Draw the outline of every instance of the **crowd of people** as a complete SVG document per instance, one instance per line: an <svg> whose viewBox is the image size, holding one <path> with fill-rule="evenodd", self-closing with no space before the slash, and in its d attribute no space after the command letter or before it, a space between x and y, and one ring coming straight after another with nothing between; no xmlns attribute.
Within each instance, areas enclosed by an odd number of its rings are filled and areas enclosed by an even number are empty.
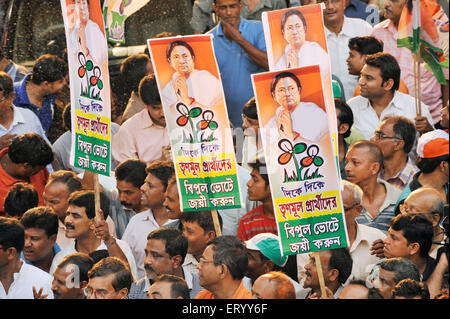
<svg viewBox="0 0 450 319"><path fill-rule="evenodd" d="M269 70L261 17L261 12L316 3L302 0L198 0L194 3L191 24L196 33L211 33L231 124L235 128L237 168L245 205L240 209L218 210L219 228L211 211L183 212L160 95L148 51L130 56L121 64L121 81L128 91L127 104L120 107L116 92L112 92L111 176L98 176L101 185L99 217L95 208L94 173L70 165L71 131L70 93L66 58L46 53L36 60L31 72L1 55L0 88L0 299L350 299L448 299L449 107L448 83L442 86L428 69L421 67L421 112L417 113L412 52L397 46L398 24L403 7L411 0L362 1L358 0L325 0L323 14L331 67L338 136L337 140L343 210L350 247L321 251L316 254L283 255L280 250L277 227L268 174L261 157L258 115L250 74ZM447 16L441 7L434 21L443 21ZM448 58L448 37L440 40ZM243 129L244 141L238 145L238 129ZM196 57L183 49L190 60Z"/></svg>

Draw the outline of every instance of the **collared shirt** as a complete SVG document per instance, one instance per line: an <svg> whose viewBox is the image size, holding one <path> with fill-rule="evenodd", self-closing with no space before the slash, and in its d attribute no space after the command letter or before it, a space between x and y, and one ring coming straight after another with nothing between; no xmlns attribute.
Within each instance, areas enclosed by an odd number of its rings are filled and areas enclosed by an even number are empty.
<svg viewBox="0 0 450 319"><path fill-rule="evenodd" d="M231 298L232 299L250 299L252 295L252 293L246 288L245 287L243 283L243 280L241 280L240 284ZM211 292L205 289L201 291L200 291L195 298L196 299L216 299L215 295Z"/></svg>
<svg viewBox="0 0 450 319"><path fill-rule="evenodd" d="M37 290L43 287L42 294L48 294L47 299L54 299L53 291L51 289L53 279L51 275L35 266L27 264L21 260L22 265L19 272L13 274L14 279L8 290L7 294L1 280L0 283L0 299L34 299L33 288L31 287L35 286Z"/></svg>
<svg viewBox="0 0 450 319"><path fill-rule="evenodd" d="M405 47L397 48L398 31L393 22L389 19L381 22L373 28L371 35L383 41L383 51L389 53L395 57L401 69L401 78L407 86L410 95L414 97L415 95L414 68L414 57L411 51ZM442 106L442 97L441 86L432 72L425 68L425 63L423 62L420 67L421 101L428 106L433 120L431 124L439 122L440 118L440 110ZM447 80L449 77L448 68L443 70Z"/></svg>
<svg viewBox="0 0 450 319"><path fill-rule="evenodd" d="M414 165L409 157L404 167L394 176L388 179L384 179L384 169L380 171L379 176L379 178L386 181L402 190L410 181L414 175L416 173L419 171L418 167Z"/></svg>
<svg viewBox="0 0 450 319"><path fill-rule="evenodd" d="M58 265L67 255L78 252L76 249L76 240L72 240L70 244L62 249L54 258L49 272L52 276ZM120 248L125 256L128 262L133 278L136 278L137 270L136 263L131 250L128 244L124 241L116 238L115 240L117 244ZM103 250L108 250L105 244L102 239L100 245L94 251Z"/></svg>
<svg viewBox="0 0 450 319"><path fill-rule="evenodd" d="M5 171L0 164L0 216L5 216L4 207L4 201L7 194L9 190L14 184L19 183L28 183L32 184L35 188L38 194L39 202L39 206L45 206L44 200L42 195L49 175L47 168L41 169L38 173L33 175L27 179L17 179L11 176ZM0 151L0 158L2 158L8 151L7 147Z"/></svg>
<svg viewBox="0 0 450 319"><path fill-rule="evenodd" d="M257 20L261 21L261 16L263 12L275 10L282 9L286 8L286 0L260 0L253 9L251 12L249 8L247 1L243 0L243 5L241 10L240 15L246 19L251 20Z"/></svg>
<svg viewBox="0 0 450 319"><path fill-rule="evenodd" d="M380 22L379 14L379 10L375 6L367 4L361 1L357 0L351 0L349 5L346 8L344 12L345 16L353 18L359 18L364 20L371 24L372 26Z"/></svg>
<svg viewBox="0 0 450 319"><path fill-rule="evenodd" d="M30 72L22 81L14 86L15 94L13 104L17 106L29 109L35 113L39 119L41 123L45 133L47 135L51 124L53 119L54 108L56 107L55 102L55 95L51 94L44 96L43 103L41 108L36 105L32 104L29 99L28 94L26 90L26 84L30 79L32 74Z"/></svg>
<svg viewBox="0 0 450 319"><path fill-rule="evenodd" d="M130 158L136 158L141 160L148 164L152 161L159 159L162 155L162 147L169 145L169 135L167 127L158 126L153 123L146 108L140 112L136 114L120 126L119 131L112 137L112 148L111 153L115 160L120 163Z"/></svg>
<svg viewBox="0 0 450 319"><path fill-rule="evenodd" d="M145 249L147 242L147 237L151 232L160 227L167 226L176 220L168 219L166 223L160 226L155 219L151 210L149 209L132 217L129 222L121 239L126 242L131 249L133 255L136 262L137 270L137 280L145 276L144 262L145 256Z"/></svg>
<svg viewBox="0 0 450 319"><path fill-rule="evenodd" d="M384 181L385 180L378 179L378 182L384 185L386 190L386 193L384 201L380 208L378 213L374 219L369 212L364 208L361 213L356 219L357 223L365 225L376 228L382 231L387 234L389 227L389 223L391 219L395 217L394 209L397 201L401 193L401 190L394 186Z"/></svg>
<svg viewBox="0 0 450 319"><path fill-rule="evenodd" d="M188 253L187 252L183 265L183 269L187 269L190 273L198 273L197 265L199 263L192 254Z"/></svg>
<svg viewBox="0 0 450 319"><path fill-rule="evenodd" d="M44 138L49 145L51 144L46 135L43 129L40 121L38 117L30 110L26 108L10 105L13 109L13 119L8 129L0 124L0 136L6 135L7 133L14 134L18 136L27 133L35 133L39 135Z"/></svg>
<svg viewBox="0 0 450 319"><path fill-rule="evenodd" d="M375 240L380 239L384 240L386 236L383 232L376 228L361 224L357 224L356 238L351 247L350 248L350 254L353 260L352 272L350 276L347 281L347 283L353 280L365 280L369 274L371 269L371 266L377 262L380 258L375 255L371 255L370 250L372 244Z"/></svg>
<svg viewBox="0 0 450 319"><path fill-rule="evenodd" d="M373 136L374 132L384 117L403 116L414 122L414 118L416 117L416 109L414 97L397 91L396 90L392 99L385 109L384 109L379 117L373 108L369 99L359 96L354 97L347 101L347 103L352 110L354 118L354 122L353 126L357 128L364 136L368 140ZM426 117L430 124L433 125L433 120L427 106L422 101L422 115Z"/></svg>
<svg viewBox="0 0 450 319"><path fill-rule="evenodd" d="M236 41L229 41L223 33L222 25L220 22L215 28L208 32L214 35L213 42L215 54L220 72L229 116L230 120L235 127L242 127L242 117L241 117L243 105L254 95L251 80L251 74L256 73L265 72L263 68L254 63L248 55ZM239 31L245 39L258 49L265 52L266 48L265 39L262 24L260 21L247 20L241 17L239 27Z"/></svg>
<svg viewBox="0 0 450 319"><path fill-rule="evenodd" d="M331 72L340 79L344 87L345 97L348 99L352 97L357 84L358 77L355 75L350 75L348 72L346 60L349 54L348 41L352 38L358 36L368 36L372 29L371 25L367 22L361 19L344 17L344 22L341 30L338 35L330 31L325 26L325 33L327 41L328 50L331 61Z"/></svg>
<svg viewBox="0 0 450 319"><path fill-rule="evenodd" d="M123 206L120 201L120 197L118 193L117 189L112 189L105 192L110 200L110 211L109 216L114 222L116 230L117 238L122 239L122 237L128 224L132 217L136 215L136 212Z"/></svg>

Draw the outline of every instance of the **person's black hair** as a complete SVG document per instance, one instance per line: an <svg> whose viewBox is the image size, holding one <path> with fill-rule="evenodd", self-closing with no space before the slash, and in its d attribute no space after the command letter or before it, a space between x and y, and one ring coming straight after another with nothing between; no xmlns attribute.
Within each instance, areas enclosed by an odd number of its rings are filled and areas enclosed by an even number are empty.
<svg viewBox="0 0 450 319"><path fill-rule="evenodd" d="M204 211L194 211L184 212L181 218L181 221L185 222L196 223L202 228L205 234L210 231L212 231L216 232L216 231L211 211L210 210L206 210ZM223 223L222 218L218 212L217 214L218 218L220 227L220 229L222 229Z"/></svg>
<svg viewBox="0 0 450 319"><path fill-rule="evenodd" d="M90 257L93 259L94 263L95 264L101 260L105 258L109 257L109 253L107 249L99 249L101 250L96 250L89 253L89 257Z"/></svg>
<svg viewBox="0 0 450 319"><path fill-rule="evenodd" d="M49 54L44 54L37 59L34 64L32 71L31 81L35 84L40 85L43 81L53 82L58 81L62 79L66 76L68 72L68 68L66 62L59 57L55 55Z"/></svg>
<svg viewBox="0 0 450 319"><path fill-rule="evenodd" d="M45 166L53 162L54 156L53 150L41 136L35 133L25 133L13 139L8 149L8 155L12 162L16 164L22 164L27 163L33 167L40 166Z"/></svg>
<svg viewBox="0 0 450 319"><path fill-rule="evenodd" d="M255 98L256 97L252 97L244 104L242 112L244 115L251 119L258 120L258 116Z"/></svg>
<svg viewBox="0 0 450 319"><path fill-rule="evenodd" d="M409 214L399 214L390 221L390 228L396 231L402 231L403 235L407 241L408 244L413 243L418 243L420 247L419 255L424 258L426 258L432 245L434 235L433 232L433 226L430 220L428 220L425 216L418 214L413 215Z"/></svg>
<svg viewBox="0 0 450 319"><path fill-rule="evenodd" d="M395 257L386 259L380 263L380 268L386 271L393 272L395 273L394 278L394 283L397 283L404 279L409 278L415 280L420 281L420 273L418 268L416 264L410 260L404 257Z"/></svg>
<svg viewBox="0 0 450 319"><path fill-rule="evenodd" d="M215 266L226 265L231 275L234 280L238 280L242 279L245 275L248 269L248 256L245 244L242 240L234 236L224 235L226 236L220 236L215 238L208 243L208 246L213 244L213 261Z"/></svg>
<svg viewBox="0 0 450 319"><path fill-rule="evenodd" d="M79 278L80 282L88 282L88 273L91 269L95 263L92 257L84 253L73 253L64 257L59 263L56 267L61 269L71 264L76 266L78 270Z"/></svg>
<svg viewBox="0 0 450 319"><path fill-rule="evenodd" d="M396 284L392 291L392 299L395 299L395 297L402 297L410 299L419 296L423 299L430 299L430 293L428 287L422 282L417 281L410 279L405 279Z"/></svg>
<svg viewBox="0 0 450 319"><path fill-rule="evenodd" d="M416 163L417 166L421 172L427 174L431 173L437 168L438 168L441 163L441 162L445 162L449 163L450 162L450 158L449 154L445 154L447 155L444 155L432 158L422 158L418 157Z"/></svg>
<svg viewBox="0 0 450 319"><path fill-rule="evenodd" d="M160 94L157 85L156 78L154 74L150 74L142 78L139 85L138 91L141 98L145 105L160 105L162 104Z"/></svg>
<svg viewBox="0 0 450 319"><path fill-rule="evenodd" d="M279 73L272 78L271 84L270 86L272 97L275 96L275 90L276 86L280 79L288 77L292 78L296 83L299 90L301 90L302 86L300 81L296 75L291 72L285 71L280 73Z"/></svg>
<svg viewBox="0 0 450 319"><path fill-rule="evenodd" d="M378 145L373 142L366 140L361 140L355 142L351 144L349 148L367 148L368 152L367 153L371 156L373 161L379 163L379 171L383 169L384 157L381 149Z"/></svg>
<svg viewBox="0 0 450 319"><path fill-rule="evenodd" d="M378 68L380 71L382 79L383 80L382 85L391 78L394 82L391 90L393 93L399 89L400 79L400 67L395 57L388 53L382 52L373 54L369 55L366 58L365 64L372 67Z"/></svg>
<svg viewBox="0 0 450 319"><path fill-rule="evenodd" d="M116 257L108 257L103 259L96 263L88 273L88 278L102 277L112 275L114 275L114 278L112 282L112 286L116 292L126 287L129 291L134 280L128 264Z"/></svg>
<svg viewBox="0 0 450 319"><path fill-rule="evenodd" d="M63 111L62 117L63 119L63 125L66 130L71 131L72 128L71 123L71 105L69 102L65 107Z"/></svg>
<svg viewBox="0 0 450 319"><path fill-rule="evenodd" d="M269 178L267 172L267 167L265 163L263 163L257 159L253 162L249 162L248 164L251 169L253 170L257 170L261 177L264 179L266 186L269 186Z"/></svg>
<svg viewBox="0 0 450 319"><path fill-rule="evenodd" d="M123 60L120 69L120 75L124 86L130 91L138 92L139 85L142 78L147 75L147 64L150 63L150 59L147 54L139 53L130 56Z"/></svg>
<svg viewBox="0 0 450 319"><path fill-rule="evenodd" d="M164 187L164 191L166 191L168 183L168 181L175 173L174 167L172 162L168 161L156 160L149 164L146 168L146 172L147 174L151 174L156 177L163 183Z"/></svg>
<svg viewBox="0 0 450 319"><path fill-rule="evenodd" d="M340 99L335 99L335 108L340 110L340 112L338 118L341 124L348 124L349 126L348 130L343 134L343 137L346 138L350 136L351 132L351 128L354 122L353 112L352 111L349 105L344 101Z"/></svg>
<svg viewBox="0 0 450 319"><path fill-rule="evenodd" d="M118 165L115 170L115 176L118 181L125 181L134 185L132 186L140 188L144 184L146 176L146 163L141 160L133 158L129 158Z"/></svg>
<svg viewBox="0 0 450 319"><path fill-rule="evenodd" d="M374 54L379 52L383 52L383 47L384 45L382 41L373 36L362 36L358 37L354 37L348 40L348 48L351 50L357 51L359 54L363 55Z"/></svg>
<svg viewBox="0 0 450 319"><path fill-rule="evenodd" d="M34 228L41 229L45 230L46 235L49 239L53 235L57 235L59 226L59 221L58 216L51 207L42 206L40 207L35 207L30 209L24 213L20 220L25 229Z"/></svg>
<svg viewBox="0 0 450 319"><path fill-rule="evenodd" d="M51 173L47 182L47 186L51 183L61 183L66 185L68 189L70 194L76 191L78 191L82 190L82 180L78 177L74 171L66 170L58 170Z"/></svg>
<svg viewBox="0 0 450 319"><path fill-rule="evenodd" d="M86 216L90 219L93 219L95 216L95 196L94 191L80 190L82 191L76 191L72 193L69 197L69 205L78 206L76 207L85 208ZM102 192L100 192L100 207L103 212L104 217L105 221L108 216L109 216L110 206L109 198Z"/></svg>
<svg viewBox="0 0 450 319"><path fill-rule="evenodd" d="M0 92L2 92L4 98L9 98L12 93L14 93L14 88L13 81L10 75L7 73L3 71L0 71Z"/></svg>
<svg viewBox="0 0 450 319"><path fill-rule="evenodd" d="M147 236L147 240L153 239L154 240L161 240L165 241L165 249L168 254L171 258L178 255L182 257L181 265L183 264L187 253L188 247L188 242L187 238L183 235L181 231L175 228L171 227L160 227L153 231Z"/></svg>
<svg viewBox="0 0 450 319"><path fill-rule="evenodd" d="M24 247L25 237L24 228L22 224L18 220L14 218L9 218L0 216L0 241L1 249L4 251L12 247L16 249L16 256L19 256L22 251Z"/></svg>
<svg viewBox="0 0 450 319"><path fill-rule="evenodd" d="M300 19L302 21L303 27L306 33L307 27L306 20L303 14L303 13L298 10L294 9L290 9L283 14L281 21L281 31L283 35L285 26L287 20L290 16L297 15Z"/></svg>
<svg viewBox="0 0 450 319"><path fill-rule="evenodd" d="M350 276L352 270L353 260L348 249L346 248L339 248L330 250L331 254L329 261L328 269L337 269L339 272L338 280L340 284L344 284Z"/></svg>
<svg viewBox="0 0 450 319"><path fill-rule="evenodd" d="M35 188L32 184L26 183L15 183L9 190L5 198L4 203L4 210L9 217L15 217L19 218L28 210L34 207L38 206L39 199L38 194Z"/></svg>
<svg viewBox="0 0 450 319"><path fill-rule="evenodd" d="M195 54L193 49L191 45L185 41L181 40L176 40L172 42L169 45L166 49L166 56L167 60L170 60L171 54L173 50L176 46L183 46L188 49L193 59L195 59Z"/></svg>
<svg viewBox="0 0 450 319"><path fill-rule="evenodd" d="M153 284L157 283L158 282L164 282L171 283L171 298L175 299L179 297L183 299L190 299L190 291L188 286L186 282L183 278L173 275L167 274L162 274L158 276L154 280Z"/></svg>

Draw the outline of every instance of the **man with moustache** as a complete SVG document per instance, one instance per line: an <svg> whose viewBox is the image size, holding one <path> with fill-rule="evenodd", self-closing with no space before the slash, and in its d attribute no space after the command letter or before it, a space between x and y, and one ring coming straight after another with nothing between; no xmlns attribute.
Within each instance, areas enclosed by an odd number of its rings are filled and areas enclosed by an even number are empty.
<svg viewBox="0 0 450 319"><path fill-rule="evenodd" d="M57 266L62 259L69 254L79 252L88 254L94 251L104 249L108 251L109 256L116 257L128 263L134 278L136 274L136 264L131 250L127 243L122 240L112 237L104 218L108 216L109 210L109 200L103 192L100 192L100 207L99 212L100 218L97 218L95 210L95 198L94 191L76 191L69 196L69 204L65 219L66 237L75 239L72 243L62 249L54 258L50 270L50 274L53 274Z"/></svg>
<svg viewBox="0 0 450 319"><path fill-rule="evenodd" d="M89 255L82 253L73 253L66 256L57 266L53 274L53 279L51 288L54 295L54 299L85 299L84 290L88 282L88 272L94 265L94 260Z"/></svg>
<svg viewBox="0 0 450 319"><path fill-rule="evenodd" d="M177 180L175 174L168 179L167 186L165 194L165 198L163 202L163 206L165 207L167 213L167 217L172 221L171 226L176 228L182 231L182 223L179 221L182 219L183 213L181 210L178 191L177 184Z"/></svg>
<svg viewBox="0 0 450 319"><path fill-rule="evenodd" d="M111 148L111 153L118 164L130 158L136 158L141 160L147 164L162 157L164 147L169 145L169 134L166 126L166 122L156 81L155 74L144 76L139 85L139 94L144 103L147 107L133 116L121 125L119 129L112 139Z"/></svg>
<svg viewBox="0 0 450 319"><path fill-rule="evenodd" d="M221 90L220 81L208 71L195 69L195 53L191 45L181 40L177 40L170 43L166 51L166 57L168 62L175 72L172 76L172 80L165 86L161 92L161 98L164 103L170 107L174 107L177 102L183 102L186 106L193 107L198 106L202 108L213 108L221 99Z"/></svg>
<svg viewBox="0 0 450 319"><path fill-rule="evenodd" d="M127 226L123 235L122 239L129 244L135 258L138 271L136 280L145 277L144 262L145 254L144 250L147 243L147 235L157 228L165 226L171 226L176 220L169 219L167 211L163 204L168 181L175 173L172 162L166 161L155 161L146 167L146 171L147 175L144 183L141 187L141 205L149 208L148 209L132 217Z"/></svg>
<svg viewBox="0 0 450 319"><path fill-rule="evenodd" d="M164 274L177 276L185 280L188 286L190 297L194 298L201 289L198 283L198 277L193 274L189 268L183 265L188 249L188 242L187 238L183 236L182 232L172 227L162 227L153 231L148 235L145 250L145 257L144 264L146 276L132 285L129 297L131 299L145 299L150 287L154 282L157 277Z"/></svg>
<svg viewBox="0 0 450 319"><path fill-rule="evenodd" d="M146 206L142 205L141 200L141 187L145 181L146 173L145 169L146 165L143 161L129 158L117 166L114 173L116 180L116 188L110 190L105 194L109 196L111 203L111 207L110 216L115 223L117 237L121 239L130 220L133 216L146 210Z"/></svg>

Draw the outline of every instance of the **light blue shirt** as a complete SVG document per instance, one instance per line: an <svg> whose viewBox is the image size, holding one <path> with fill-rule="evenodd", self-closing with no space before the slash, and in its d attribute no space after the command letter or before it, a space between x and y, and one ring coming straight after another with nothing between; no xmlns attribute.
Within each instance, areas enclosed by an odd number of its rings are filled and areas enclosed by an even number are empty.
<svg viewBox="0 0 450 319"><path fill-rule="evenodd" d="M221 76L228 112L229 119L235 127L242 127L242 121L241 115L243 106L254 94L250 75L254 73L258 73L266 71L261 67L254 63L251 59L238 43L228 40L223 32L222 23L220 23L208 33L214 34L213 43L216 57ZM261 21L247 20L241 17L240 19L239 30L243 37L254 46L262 51L266 51L266 45Z"/></svg>

